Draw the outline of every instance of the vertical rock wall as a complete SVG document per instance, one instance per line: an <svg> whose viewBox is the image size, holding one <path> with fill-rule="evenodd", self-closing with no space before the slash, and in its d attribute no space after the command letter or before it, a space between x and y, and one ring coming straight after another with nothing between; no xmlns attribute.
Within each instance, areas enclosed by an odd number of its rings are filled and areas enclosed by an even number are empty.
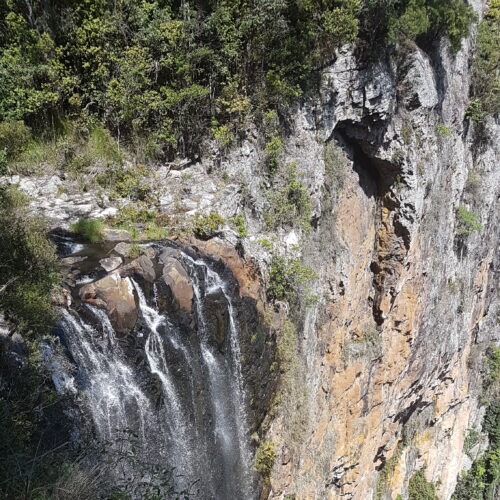
<svg viewBox="0 0 500 500"><path fill-rule="evenodd" d="M300 354L307 369L308 413L306 430L299 444L286 441L287 421L279 416L273 422L268 436L276 443L278 452L270 484L270 498L393 498L407 495L408 480L414 472L426 466L426 478L438 484L440 498L451 498L459 472L471 464L462 450L467 429L479 430L484 410L480 405L481 375L478 371L486 345L500 341L498 318L498 269L500 172L499 163L499 125L489 122L490 142L477 146L472 125L466 118L472 42L465 39L458 54L451 56L445 42L431 48L407 47L397 54L384 54L378 62L360 67L350 53L343 54L323 75L321 100L299 109L293 141L287 151L291 159L306 155L311 190L316 182L328 197L317 195L318 229L305 244L306 261L319 272L320 303L305 313L316 317L316 328L304 328ZM459 205L477 214L483 230L460 236ZM334 157L333 189L329 184L329 155Z"/></svg>

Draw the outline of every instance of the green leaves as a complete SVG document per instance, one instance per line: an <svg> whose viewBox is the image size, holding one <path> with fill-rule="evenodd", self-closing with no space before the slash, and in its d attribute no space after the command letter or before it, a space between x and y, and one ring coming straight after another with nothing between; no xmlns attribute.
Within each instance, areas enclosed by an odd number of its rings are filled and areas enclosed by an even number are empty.
<svg viewBox="0 0 500 500"><path fill-rule="evenodd" d="M457 211L457 226L456 233L460 235L469 235L473 231L481 231L483 228L481 224L479 223L480 219L479 215L466 209L464 206L460 206Z"/></svg>
<svg viewBox="0 0 500 500"><path fill-rule="evenodd" d="M0 237L2 241L0 248L0 308L9 319L13 321L21 332L42 335L47 333L51 326L54 317L51 301L51 292L59 280L58 267L54 246L46 237L47 228L43 219L29 215L26 197L14 187L0 187Z"/></svg>
<svg viewBox="0 0 500 500"><path fill-rule="evenodd" d="M499 71L500 63L500 0L492 1L489 9L479 26L476 53L473 65L472 84L472 98L469 105L468 114L473 120L481 126L483 125L487 116L492 116L497 115L500 111L500 75Z"/></svg>
<svg viewBox="0 0 500 500"><path fill-rule="evenodd" d="M310 268L302 265L298 259L289 259L275 255L272 258L269 279L269 285L267 291L268 300L286 300L294 302L299 298L300 289L312 280L317 278L316 273Z"/></svg>
<svg viewBox="0 0 500 500"><path fill-rule="evenodd" d="M271 108L283 113L314 83L313 71L335 59L336 48L364 39L370 46L377 37L384 40L413 39L425 33L447 34L456 49L468 29L473 11L463 0L264 0L244 1L214 0L203 2L100 0L61 3L61 8L46 9L38 2L30 2L30 10L21 2L14 1L0 7L0 23L6 27L0 38L0 120L23 120L36 132L45 132L46 126L61 117L94 114L137 155L150 155L154 158L196 153L214 121L226 137L238 136L248 115L262 116ZM481 114L475 100L474 114Z"/></svg>

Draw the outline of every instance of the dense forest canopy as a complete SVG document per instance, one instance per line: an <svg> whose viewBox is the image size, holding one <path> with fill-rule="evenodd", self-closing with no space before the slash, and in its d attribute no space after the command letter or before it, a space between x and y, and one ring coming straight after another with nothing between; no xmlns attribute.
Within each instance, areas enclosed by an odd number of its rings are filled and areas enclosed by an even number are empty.
<svg viewBox="0 0 500 500"><path fill-rule="evenodd" d="M333 60L335 49L347 43L357 42L360 49L382 50L384 45L402 39L447 35L456 50L473 16L471 7L461 0L84 0L0 0L0 121L23 121L37 134L52 132L64 120L96 118L102 121L120 141L152 158L194 151L209 129L219 135L237 133L245 117L251 114L258 117L269 109L283 110L307 89L313 70Z"/></svg>

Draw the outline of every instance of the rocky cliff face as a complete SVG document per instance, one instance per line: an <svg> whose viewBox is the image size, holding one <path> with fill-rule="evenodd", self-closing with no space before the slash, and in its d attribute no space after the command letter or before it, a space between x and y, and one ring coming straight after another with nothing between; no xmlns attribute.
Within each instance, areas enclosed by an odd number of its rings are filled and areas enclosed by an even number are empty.
<svg viewBox="0 0 500 500"><path fill-rule="evenodd" d="M190 214L215 210L226 216L245 213L249 235L239 245L239 252L265 276L272 257L267 245L259 243L266 237L274 246L274 252L301 258L318 273L311 292L317 298L292 315L299 329L296 362L299 387L283 392L260 428L260 439L273 442L276 456L269 480L263 487L263 498L354 499L407 497L409 477L424 466L427 479L437 484L440 498L451 498L460 471L470 467L471 460L462 450L468 429L480 430L483 414L481 361L487 346L500 342L498 291L500 262L498 217L500 190L499 145L500 127L492 120L487 124L489 142L476 144L473 124L466 119L473 38L463 40L461 50L454 56L445 41L428 47L408 46L361 63L348 49L340 53L335 63L322 72L320 89L296 108L280 162L285 166L293 163L311 198L312 229L269 229L263 218L269 204L268 181L262 170L264 154L262 142L250 126L245 141L227 153L215 149L201 162L185 167L182 174L165 166L157 175L160 207L166 213ZM104 198L48 199L46 194L64 182L57 177L32 189L27 180L13 179L35 195L34 204L61 225L82 214L112 214L116 207ZM248 297L262 297L256 272L239 269L241 262L230 252L222 256L232 267ZM463 209L476 214L480 230L464 222ZM235 246L237 236L226 227L224 238ZM479 15L485 8L484 1L472 2ZM208 242L207 251L221 254L221 248ZM273 320L277 325L286 313L283 309ZM293 430L290 415L300 423ZM259 407L257 420L261 421L263 409Z"/></svg>
<svg viewBox="0 0 500 500"><path fill-rule="evenodd" d="M408 47L402 62L389 53L376 62L360 68L348 52L324 73L320 100L298 110L288 154L307 168L311 191L328 195L317 196L316 213L318 221L316 232L303 242L306 259L319 273L320 304L307 310L301 342L301 357L307 371L307 404L304 428L299 442L287 442L287 421L280 415L272 422L269 434L279 450L269 489L270 498L394 498L398 493L406 498L408 481L413 472L425 466L427 479L438 484L439 498L451 498L459 472L471 463L462 450L467 429L479 430L483 412L480 402L481 385L478 360L485 345L499 341L498 308L498 210L499 184L497 124L490 123L491 143L478 149L473 143L473 131L465 122L471 41L466 41L458 54L452 58L444 45L425 51L418 47ZM461 205L479 215L482 230L463 234L457 212ZM329 185L328 154L339 147L345 155L345 164L335 165L343 185Z"/></svg>

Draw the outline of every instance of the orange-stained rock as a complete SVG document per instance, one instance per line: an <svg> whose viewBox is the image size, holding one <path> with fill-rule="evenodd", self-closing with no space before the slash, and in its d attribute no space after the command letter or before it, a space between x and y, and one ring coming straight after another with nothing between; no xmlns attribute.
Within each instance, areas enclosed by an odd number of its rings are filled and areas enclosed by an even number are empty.
<svg viewBox="0 0 500 500"><path fill-rule="evenodd" d="M240 295L252 297L257 300L261 297L262 289L260 276L252 261L246 261L240 257L235 248L215 238L207 241L200 241L196 240L196 246L205 252L221 258L229 267L237 280L240 288Z"/></svg>
<svg viewBox="0 0 500 500"><path fill-rule="evenodd" d="M82 299L106 310L113 326L117 332L123 333L132 329L135 325L138 319L138 315L132 283L129 278L122 278L116 271L95 282L85 285L80 289L79 294Z"/></svg>
<svg viewBox="0 0 500 500"><path fill-rule="evenodd" d="M163 275L164 281L170 288L174 297L181 308L187 312L192 312L193 288L189 277L186 271L183 267L180 262L172 257L163 257L162 261L164 262Z"/></svg>

